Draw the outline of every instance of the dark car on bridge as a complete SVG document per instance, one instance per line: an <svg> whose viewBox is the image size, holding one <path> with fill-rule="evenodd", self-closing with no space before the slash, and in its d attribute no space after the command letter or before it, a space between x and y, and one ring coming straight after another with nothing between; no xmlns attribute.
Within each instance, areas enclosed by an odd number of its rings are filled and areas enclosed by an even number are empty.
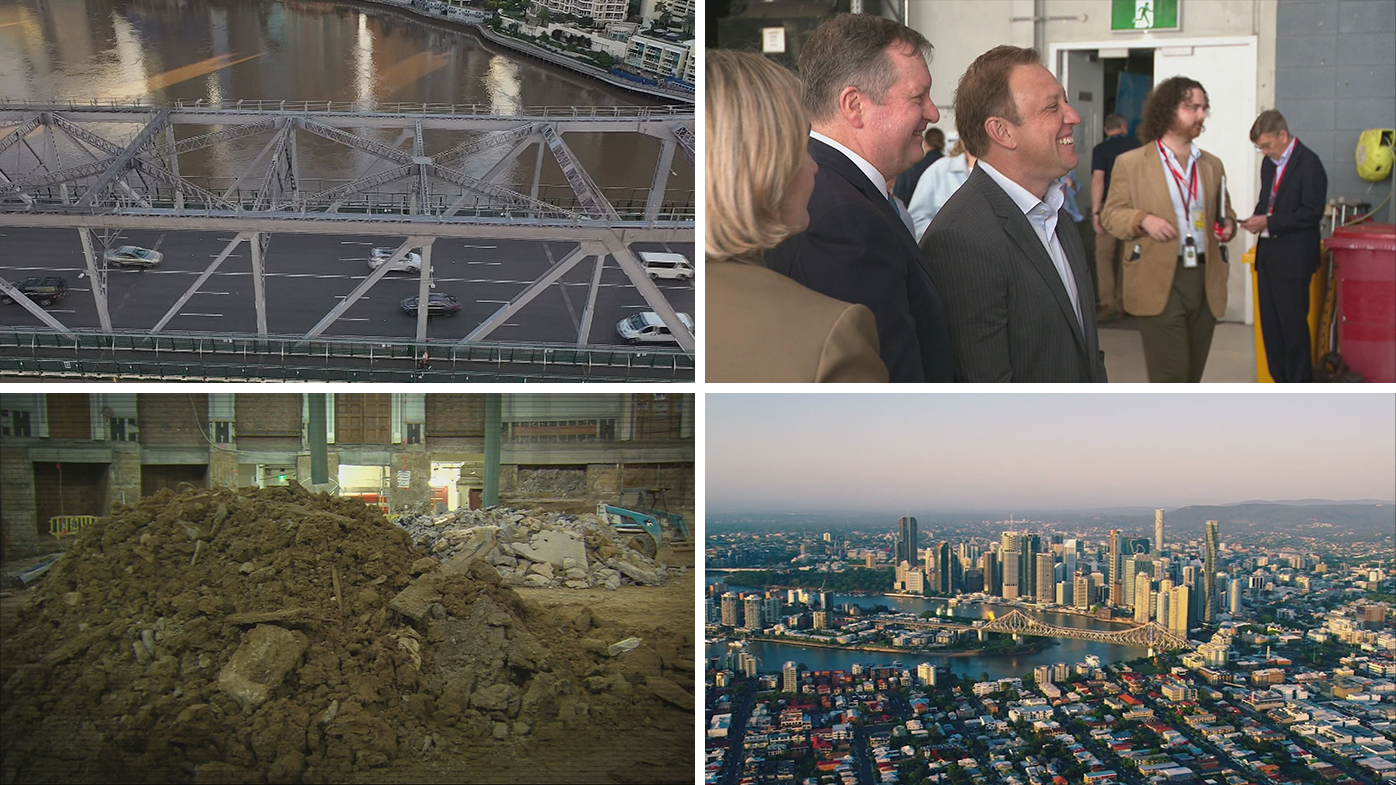
<svg viewBox="0 0 1396 785"><path fill-rule="evenodd" d="M462 310L462 305L459 299L453 295L433 293L429 295L427 307L428 316L435 316L452 315ZM400 304L403 311L409 315L416 316L418 312L418 297L409 297L402 300Z"/></svg>
<svg viewBox="0 0 1396 785"><path fill-rule="evenodd" d="M15 287L18 291L41 306L48 306L59 300L63 299L68 293L67 279L56 276L47 276L45 277L29 277L18 282ZM15 299L4 295L1 299L6 304L13 303Z"/></svg>

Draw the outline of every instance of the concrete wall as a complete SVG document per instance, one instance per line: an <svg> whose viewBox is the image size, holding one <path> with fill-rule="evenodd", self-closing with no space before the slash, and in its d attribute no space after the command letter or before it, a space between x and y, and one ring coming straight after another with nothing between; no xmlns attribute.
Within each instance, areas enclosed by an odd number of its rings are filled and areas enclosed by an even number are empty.
<svg viewBox="0 0 1396 785"><path fill-rule="evenodd" d="M0 562L31 556L36 553L38 537L35 523L37 514L33 465L28 456L28 446L38 440L7 437L0 440L0 485L4 490L4 502L0 506Z"/></svg>
<svg viewBox="0 0 1396 785"><path fill-rule="evenodd" d="M1329 198L1344 196L1350 201L1365 201L1375 206L1388 194L1393 182L1370 183L1358 177L1353 156L1360 131L1370 128L1392 128L1396 121L1396 0L1279 0L1277 18L1277 42L1274 107L1284 114L1292 132L1320 156L1328 173ZM1391 213L1383 209L1381 220L1392 221Z"/></svg>
<svg viewBox="0 0 1396 785"><path fill-rule="evenodd" d="M1174 40L1207 37L1259 35L1264 42L1267 27L1273 30L1274 0L1180 0L1180 31L1140 33L1110 31L1110 0L1043 0L1041 14L1054 20L1034 23L1035 0L996 0L992 2L934 2L930 0L910 0L910 25L926 36L937 49L931 67L933 82L931 95L943 117L937 125L949 133L954 129L953 92L961 76L974 58L1000 44L1040 47L1045 59L1049 43L1110 42L1121 47L1152 48ZM1272 84L1275 63L1273 45L1267 48L1263 42L1258 62L1257 87Z"/></svg>

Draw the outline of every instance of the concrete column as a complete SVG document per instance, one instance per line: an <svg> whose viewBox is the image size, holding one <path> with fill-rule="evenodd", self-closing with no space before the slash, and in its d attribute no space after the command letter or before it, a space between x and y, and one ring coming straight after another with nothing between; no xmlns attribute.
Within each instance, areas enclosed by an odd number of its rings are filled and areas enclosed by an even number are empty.
<svg viewBox="0 0 1396 785"><path fill-rule="evenodd" d="M208 467L209 483L211 488L226 487L236 488L239 484L239 467L237 454L234 450L214 449L210 451Z"/></svg>
<svg viewBox="0 0 1396 785"><path fill-rule="evenodd" d="M394 455L391 470L389 498L390 509L396 511L402 507L430 501L430 455L423 451L401 452ZM398 488L398 471L410 471L410 479L408 488Z"/></svg>
<svg viewBox="0 0 1396 785"><path fill-rule="evenodd" d="M33 466L28 454L28 440L12 438L0 441L0 463L0 485L4 490L5 503L0 506L0 559L9 560L34 556L37 552L37 510Z"/></svg>
<svg viewBox="0 0 1396 785"><path fill-rule="evenodd" d="M312 480L312 458L309 451L304 451L296 455L296 479L300 484L309 488L313 485ZM328 477L332 479L337 478L340 459L337 451L328 451L326 457Z"/></svg>
<svg viewBox="0 0 1396 785"><path fill-rule="evenodd" d="M483 493L483 506L488 507L497 505L499 500L500 482L500 465L502 418L502 399L499 393L487 393L486 397L485 436L485 479Z"/></svg>
<svg viewBox="0 0 1396 785"><path fill-rule="evenodd" d="M141 495L141 465L139 445L131 443L112 442L112 457L106 480L106 496L103 506L103 515L109 515L114 504L118 503L130 506L137 504Z"/></svg>

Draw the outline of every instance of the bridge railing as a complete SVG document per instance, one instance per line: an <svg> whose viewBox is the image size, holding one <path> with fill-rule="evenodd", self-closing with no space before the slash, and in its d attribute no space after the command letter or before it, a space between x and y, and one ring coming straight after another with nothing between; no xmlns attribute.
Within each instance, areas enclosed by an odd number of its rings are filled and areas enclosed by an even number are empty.
<svg viewBox="0 0 1396 785"><path fill-rule="evenodd" d="M380 340L323 338L306 341L297 336L245 336L190 333L100 332L85 331L63 334L34 328L0 327L0 370L15 372L42 371L94 375L138 375L140 367L187 368L198 378L248 378L356 380L360 377L457 379L463 372L486 373L466 366L493 365L495 374L540 378L540 372L522 366L561 370L545 374L552 379L564 375L577 378L617 377L638 379L650 377L680 378L693 375L694 358L676 349L635 350L624 347L581 347L559 344L460 344L449 341Z"/></svg>
<svg viewBox="0 0 1396 785"><path fill-rule="evenodd" d="M305 101L254 99L215 101L203 99L153 102L141 97L103 98L74 98L56 97L41 101L0 97L0 111L80 111L147 112L166 108L176 111L308 114L391 115L422 117L536 117L560 119L644 119L694 115L692 105L625 106L527 106L501 113L491 104L464 104L352 101Z"/></svg>

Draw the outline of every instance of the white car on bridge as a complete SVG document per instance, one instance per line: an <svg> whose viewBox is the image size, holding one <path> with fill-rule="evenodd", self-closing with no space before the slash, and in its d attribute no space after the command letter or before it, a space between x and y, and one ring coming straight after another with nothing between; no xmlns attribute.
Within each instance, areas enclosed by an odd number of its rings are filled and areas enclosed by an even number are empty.
<svg viewBox="0 0 1396 785"><path fill-rule="evenodd" d="M114 267L132 267L147 268L159 265L163 259L163 253L157 251L136 246L128 245L109 250L105 253L104 258L107 263Z"/></svg>
<svg viewBox="0 0 1396 785"><path fill-rule="evenodd" d="M405 272L420 273L422 262L420 254L416 252L409 252L390 267L390 272ZM369 261L370 268L375 269L380 267L390 259L397 249L388 247L377 247L372 249Z"/></svg>

